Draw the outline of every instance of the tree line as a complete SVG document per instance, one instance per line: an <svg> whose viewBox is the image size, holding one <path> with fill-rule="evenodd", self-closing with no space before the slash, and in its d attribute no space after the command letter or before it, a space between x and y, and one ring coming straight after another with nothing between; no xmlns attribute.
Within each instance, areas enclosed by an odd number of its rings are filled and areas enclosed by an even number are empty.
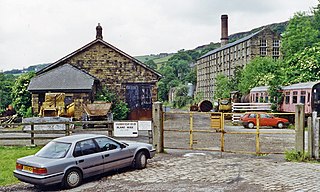
<svg viewBox="0 0 320 192"><path fill-rule="evenodd" d="M18 76L15 76L11 74L8 74L0 73L0 112L1 114L5 111L8 106L9 105L13 105L19 116L28 117L32 116L31 99L31 95L27 90L27 88L30 82L31 78L35 76L35 72L27 72L29 73L24 73Z"/></svg>

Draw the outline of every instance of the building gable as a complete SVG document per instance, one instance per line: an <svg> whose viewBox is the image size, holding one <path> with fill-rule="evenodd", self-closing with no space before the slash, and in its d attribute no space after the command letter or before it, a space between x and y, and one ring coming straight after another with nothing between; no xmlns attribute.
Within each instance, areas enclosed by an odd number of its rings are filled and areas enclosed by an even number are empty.
<svg viewBox="0 0 320 192"><path fill-rule="evenodd" d="M119 61L119 64L125 64L129 62L133 65L137 66L136 68L140 67L141 68L154 76L157 80L162 77L162 75L141 62L133 57L127 54L119 49L104 41L100 38L98 38L93 41L73 52L55 62L48 66L37 72L38 75L44 72L52 69L65 63L70 63L73 65L89 67L96 62L107 63L109 62L115 64ZM86 56L82 59L88 61L85 63L78 61L75 63L67 61L75 61L78 55ZM91 51L91 50L97 54L87 53Z"/></svg>

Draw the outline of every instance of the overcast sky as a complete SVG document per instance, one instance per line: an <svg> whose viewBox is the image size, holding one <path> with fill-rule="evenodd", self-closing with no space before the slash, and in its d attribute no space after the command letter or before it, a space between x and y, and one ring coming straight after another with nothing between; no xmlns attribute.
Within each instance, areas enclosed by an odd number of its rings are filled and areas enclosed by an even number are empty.
<svg viewBox="0 0 320 192"><path fill-rule="evenodd" d="M318 4L318 0L111 0L0 0L0 70L20 69L37 64L54 62L94 40L96 35L95 28L99 22L103 28L103 39L109 43L132 56L152 54L157 54L163 52L176 52L182 49L192 49L201 45L220 41L220 18L222 14L229 14L229 34L245 31L268 24L282 22L291 18L298 11L309 11Z"/></svg>

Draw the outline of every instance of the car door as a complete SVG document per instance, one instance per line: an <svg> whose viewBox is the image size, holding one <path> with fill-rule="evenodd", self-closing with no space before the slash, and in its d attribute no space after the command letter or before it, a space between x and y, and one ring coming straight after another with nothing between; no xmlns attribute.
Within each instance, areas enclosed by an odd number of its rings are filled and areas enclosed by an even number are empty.
<svg viewBox="0 0 320 192"><path fill-rule="evenodd" d="M263 126L274 126L272 122L272 120L273 120L271 115L267 114L260 114L260 123L261 121L260 125Z"/></svg>
<svg viewBox="0 0 320 192"><path fill-rule="evenodd" d="M107 171L119 168L125 167L131 165L133 158L133 151L132 151L127 147L122 146L121 144L111 139L104 137L100 137L102 138L95 138L95 140L99 147L104 161L104 171Z"/></svg>
<svg viewBox="0 0 320 192"><path fill-rule="evenodd" d="M250 114L248 116L248 122L253 122L255 126L256 124L256 114L254 113Z"/></svg>
<svg viewBox="0 0 320 192"><path fill-rule="evenodd" d="M99 149L98 147L92 139L87 139L89 140L84 140L76 143L75 149L73 154L75 158L77 166L81 168L83 171L83 177L87 177L98 174L103 173L103 159L100 153L99 154Z"/></svg>

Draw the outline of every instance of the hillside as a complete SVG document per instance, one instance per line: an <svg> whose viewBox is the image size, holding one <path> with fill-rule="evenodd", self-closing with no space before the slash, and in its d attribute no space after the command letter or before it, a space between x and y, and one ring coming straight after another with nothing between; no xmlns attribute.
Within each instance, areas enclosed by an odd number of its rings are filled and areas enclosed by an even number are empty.
<svg viewBox="0 0 320 192"><path fill-rule="evenodd" d="M244 32L241 32L229 35L229 42L232 42L242 38L258 31L264 28L270 27L272 30L280 34L284 32L286 27L288 23L288 21L284 21L286 22L275 23L267 25L252 29L252 30ZM145 63L150 60L153 60L158 66L166 62L171 57L175 54L171 53L164 57L163 58L164 53L160 53L162 54L155 55L155 54L140 56L134 57L136 58L142 62ZM211 43L199 46L194 49L188 51L197 51L201 53L202 55L206 53L219 47L220 47L220 42L215 43L211 42Z"/></svg>
<svg viewBox="0 0 320 192"><path fill-rule="evenodd" d="M285 30L287 23L288 25L288 20L284 22L271 24L252 29L252 30L244 32L241 32L229 35L229 42L232 42L237 40L262 29L262 28L269 27L276 32L282 34ZM169 60L176 53L162 53L158 54L152 54L148 55L136 56L135 58L144 63L148 61L153 60L158 67L160 66ZM50 64L49 63L45 64L31 65L30 67L22 69L15 69L8 71L3 72L6 74L12 74L16 75L21 73L33 71L37 71L46 66ZM199 46L194 49L188 51L195 52L196 52L200 53L199 57L200 56L210 51L219 47L220 47L220 42L215 43L211 42L211 43ZM197 56L193 58L193 59L197 59Z"/></svg>

